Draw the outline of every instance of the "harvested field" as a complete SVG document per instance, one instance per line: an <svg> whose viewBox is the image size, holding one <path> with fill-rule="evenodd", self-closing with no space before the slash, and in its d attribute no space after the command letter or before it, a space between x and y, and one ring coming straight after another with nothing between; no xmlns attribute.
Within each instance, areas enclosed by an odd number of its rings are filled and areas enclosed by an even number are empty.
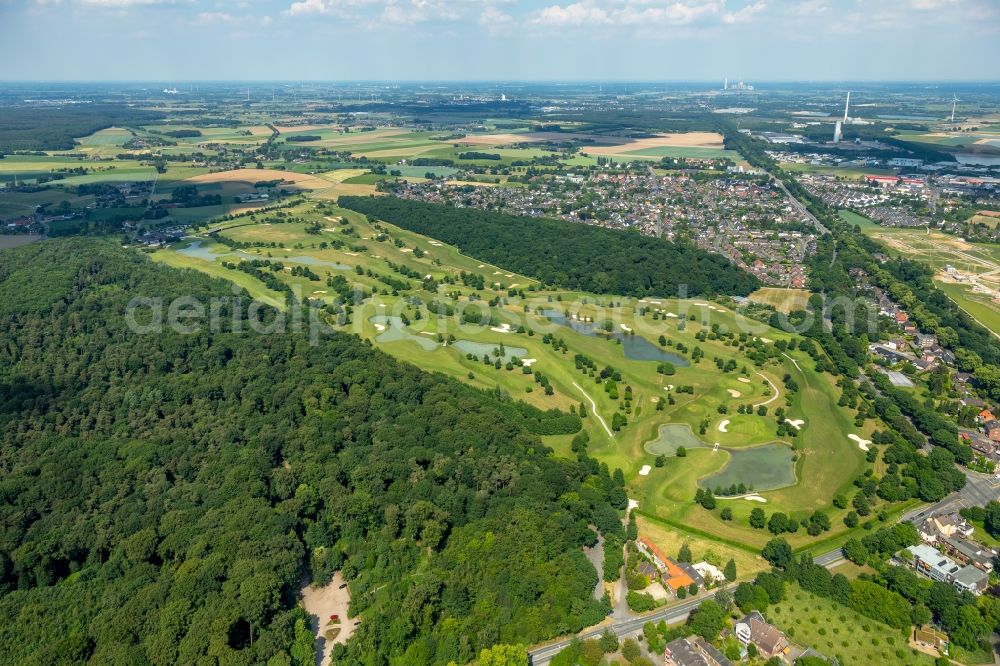
<svg viewBox="0 0 1000 666"><path fill-rule="evenodd" d="M644 150L667 147L723 149L723 138L720 134L712 132L690 132L674 134L664 134L646 138L632 139L623 139L617 145L601 146L588 146L583 151L589 154L604 155L616 155Z"/></svg>
<svg viewBox="0 0 1000 666"><path fill-rule="evenodd" d="M254 182L282 179L304 189L318 190L330 187L330 182L316 176L280 170L264 169L237 169L234 170L204 174L187 179L191 183L242 182L256 183Z"/></svg>
<svg viewBox="0 0 1000 666"><path fill-rule="evenodd" d="M274 125L275 129L281 134L293 133L311 131L319 131L337 129L337 126L330 124L312 124L308 125Z"/></svg>

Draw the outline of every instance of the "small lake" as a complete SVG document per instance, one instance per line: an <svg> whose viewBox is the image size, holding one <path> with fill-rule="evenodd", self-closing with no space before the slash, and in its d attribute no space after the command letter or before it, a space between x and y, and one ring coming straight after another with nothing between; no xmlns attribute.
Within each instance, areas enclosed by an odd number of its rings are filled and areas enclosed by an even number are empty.
<svg viewBox="0 0 1000 666"><path fill-rule="evenodd" d="M408 330L399 316L375 315L368 320L374 324L378 324L386 327L384 331L378 334L375 339L377 343L384 343L405 340L411 340L427 351L432 351L439 346L436 336L416 334Z"/></svg>
<svg viewBox="0 0 1000 666"><path fill-rule="evenodd" d="M696 436L689 425L685 424L672 423L661 425L658 430L658 437L644 444L644 450L653 455L660 455L671 456L675 455L678 447L682 446L686 449L707 447L707 445Z"/></svg>
<svg viewBox="0 0 1000 666"><path fill-rule="evenodd" d="M968 165L991 166L996 166L1000 165L1000 156L995 156L976 154L961 153L959 154L955 154L955 157L959 163Z"/></svg>
<svg viewBox="0 0 1000 666"><path fill-rule="evenodd" d="M465 354L473 354L476 358L481 360L484 355L488 355L491 359L495 359L494 350L499 349L500 344L484 343L467 340L462 339L449 345ZM525 358L528 352L526 348L515 347L503 345L504 352L501 358L504 363L510 361L512 357Z"/></svg>
<svg viewBox="0 0 1000 666"><path fill-rule="evenodd" d="M689 365L689 361L679 355L667 352L640 336L636 335L627 335L619 331L612 333L613 337L620 341L625 357L632 360L648 361L669 362L678 367L685 367ZM597 336L595 324L583 322L566 317L563 313L556 310L548 309L541 313L556 324L568 327L579 333L589 336Z"/></svg>
<svg viewBox="0 0 1000 666"><path fill-rule="evenodd" d="M795 484L794 463L794 453L790 447L782 444L775 443L757 447L742 449L727 449L731 459L722 470L699 481L699 486L713 490L718 487L724 488L742 483L753 487L753 491L764 491L789 486Z"/></svg>
<svg viewBox="0 0 1000 666"><path fill-rule="evenodd" d="M177 253L208 261L213 261L218 258L236 255L248 259L260 259L273 262L285 262L328 267L338 270L351 270L350 266L336 262L325 261L314 257L302 255L283 257L269 257L240 250L232 251L228 250L222 251L204 246L201 240L192 242L184 248L175 250Z"/></svg>

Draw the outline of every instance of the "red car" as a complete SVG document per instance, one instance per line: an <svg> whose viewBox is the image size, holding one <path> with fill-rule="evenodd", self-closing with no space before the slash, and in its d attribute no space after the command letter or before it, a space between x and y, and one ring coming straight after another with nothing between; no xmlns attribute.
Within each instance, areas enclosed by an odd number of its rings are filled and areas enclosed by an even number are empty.
<svg viewBox="0 0 1000 666"><path fill-rule="evenodd" d="M330 616L330 622L340 622L340 619L338 614L334 614Z"/></svg>

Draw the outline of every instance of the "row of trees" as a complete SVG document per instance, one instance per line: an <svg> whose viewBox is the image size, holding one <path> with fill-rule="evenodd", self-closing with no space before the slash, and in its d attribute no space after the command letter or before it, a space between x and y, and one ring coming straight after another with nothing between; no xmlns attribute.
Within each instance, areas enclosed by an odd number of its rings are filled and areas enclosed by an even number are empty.
<svg viewBox="0 0 1000 666"><path fill-rule="evenodd" d="M462 208L389 197L346 197L339 198L339 205L454 245L467 254L556 286L593 292L635 296L675 296L684 289L691 296L717 294L746 295L759 286L759 281L722 257L688 245L628 232L562 221L510 215L471 208Z"/></svg>

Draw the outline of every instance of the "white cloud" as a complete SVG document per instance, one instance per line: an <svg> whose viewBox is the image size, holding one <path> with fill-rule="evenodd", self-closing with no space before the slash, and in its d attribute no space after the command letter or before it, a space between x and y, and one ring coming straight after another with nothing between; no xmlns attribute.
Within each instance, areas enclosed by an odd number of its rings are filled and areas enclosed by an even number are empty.
<svg viewBox="0 0 1000 666"><path fill-rule="evenodd" d="M492 29L509 25L513 22L513 16L501 11L493 6L487 6L477 19L479 24Z"/></svg>
<svg viewBox="0 0 1000 666"><path fill-rule="evenodd" d="M330 14L334 13L339 4L336 0L301 0L293 2L285 13L292 16L315 14Z"/></svg>
<svg viewBox="0 0 1000 666"><path fill-rule="evenodd" d="M952 6L958 4L958 0L910 0L910 6L916 10L926 11L942 9L948 6Z"/></svg>
<svg viewBox="0 0 1000 666"><path fill-rule="evenodd" d="M702 22L720 21L731 24L747 22L768 6L763 0L743 5L732 11L727 11L726 0L693 0L662 3L654 0L621 0L611 5L593 0L581 0L568 5L553 5L543 8L533 19L533 23L558 26L617 25L642 26L659 25L690 25Z"/></svg>
<svg viewBox="0 0 1000 666"><path fill-rule="evenodd" d="M543 24L559 26L577 26L606 24L611 22L609 15L606 11L587 2L579 2L564 6L554 5L542 9L535 22Z"/></svg>
<svg viewBox="0 0 1000 666"><path fill-rule="evenodd" d="M113 8L123 8L154 5L161 4L175 4L174 0L78 0L79 4L98 7Z"/></svg>
<svg viewBox="0 0 1000 666"><path fill-rule="evenodd" d="M789 14L800 17L813 17L827 14L831 9L824 0L805 0L785 9Z"/></svg>
<svg viewBox="0 0 1000 666"><path fill-rule="evenodd" d="M767 4L762 1L747 5L736 12L725 13L722 18L723 22L728 24L741 23L752 21L754 16L767 8Z"/></svg>

